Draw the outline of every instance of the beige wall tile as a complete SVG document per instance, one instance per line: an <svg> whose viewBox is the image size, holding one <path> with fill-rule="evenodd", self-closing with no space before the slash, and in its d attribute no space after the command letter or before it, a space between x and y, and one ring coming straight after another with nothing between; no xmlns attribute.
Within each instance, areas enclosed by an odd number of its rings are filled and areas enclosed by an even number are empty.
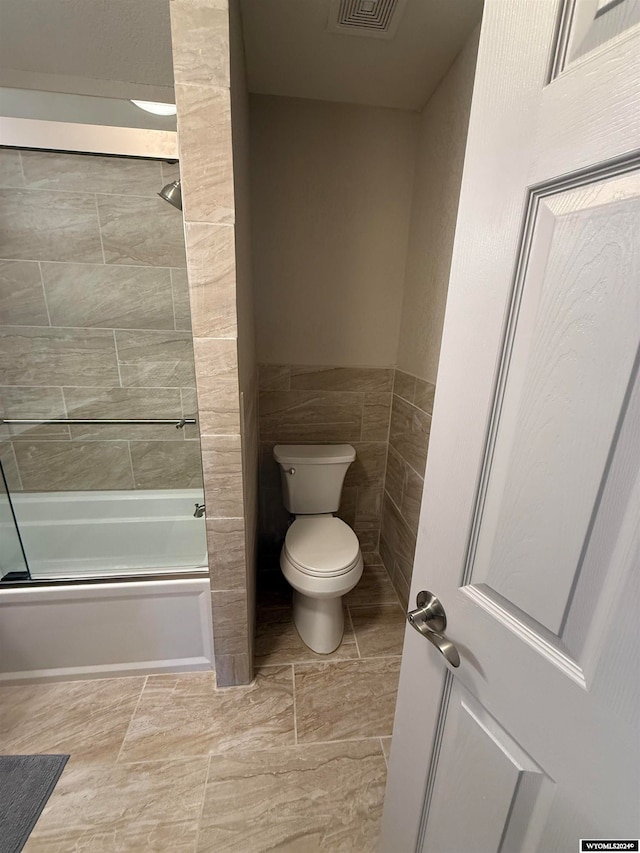
<svg viewBox="0 0 640 853"><path fill-rule="evenodd" d="M204 377L237 381L237 341L233 339L199 338L195 338L193 342L196 361L196 371L199 380Z"/></svg>
<svg viewBox="0 0 640 853"><path fill-rule="evenodd" d="M400 663L400 657L383 658L324 663L294 664L297 731L299 744L363 737L389 736L392 731Z"/></svg>
<svg viewBox="0 0 640 853"><path fill-rule="evenodd" d="M244 654L248 652L248 627L247 593L245 588L237 590L213 590L211 595L212 607L214 642L216 654L221 656Z"/></svg>
<svg viewBox="0 0 640 853"><path fill-rule="evenodd" d="M38 263L30 261L22 261L0 260L0 325L49 325L49 321L40 271Z"/></svg>
<svg viewBox="0 0 640 853"><path fill-rule="evenodd" d="M247 653L232 655L216 655L215 660L217 685L221 688L242 685L246 685L252 682L254 674L252 656Z"/></svg>
<svg viewBox="0 0 640 853"><path fill-rule="evenodd" d="M52 440L35 442L23 441L13 443L23 488L28 491L35 491L132 489L133 485L128 443L124 441L97 441L93 442Z"/></svg>
<svg viewBox="0 0 640 853"><path fill-rule="evenodd" d="M403 495L405 490L406 470L406 463L394 449L390 444L388 451L385 480L385 489L398 508L402 506Z"/></svg>
<svg viewBox="0 0 640 853"><path fill-rule="evenodd" d="M373 550L377 549L379 541L379 524L371 522L360 522L356 521L354 525L354 531L358 538L360 545L361 551L369 550Z"/></svg>
<svg viewBox="0 0 640 853"><path fill-rule="evenodd" d="M139 331L117 330L115 336L120 374L123 386L162 386L169 387L194 385L194 362L192 338L188 332L172 331Z"/></svg>
<svg viewBox="0 0 640 853"><path fill-rule="evenodd" d="M170 269L170 275L171 279L175 327L178 330L191 330L191 312L189 298L189 290L186 270L180 269Z"/></svg>
<svg viewBox="0 0 640 853"><path fill-rule="evenodd" d="M261 364L258 368L258 384L260 390L290 390L290 367L286 365L279 365Z"/></svg>
<svg viewBox="0 0 640 853"><path fill-rule="evenodd" d="M0 257L7 259L17 259L103 263L103 258L94 196L77 193L4 189L0 193Z"/></svg>
<svg viewBox="0 0 640 853"><path fill-rule="evenodd" d="M240 428L239 399L237 381L204 375L197 377L200 431L202 435L233 434L239 434Z"/></svg>
<svg viewBox="0 0 640 853"><path fill-rule="evenodd" d="M161 267L185 267L183 222L179 212L158 197L150 198L98 195L97 201L105 260L107 264L128 264ZM78 260L83 258L70 257L63 259Z"/></svg>
<svg viewBox="0 0 640 853"><path fill-rule="evenodd" d="M357 487L345 487L342 491L339 509L337 514L344 522L353 527L355 523L358 498L358 491ZM286 535L286 524L282 531L282 536Z"/></svg>
<svg viewBox="0 0 640 853"><path fill-rule="evenodd" d="M231 133L230 93L228 88L176 84L175 91L178 108L178 132L183 190L183 200L185 220L191 222L224 222L230 224L234 222L233 168Z"/></svg>
<svg viewBox="0 0 640 853"><path fill-rule="evenodd" d="M361 437L363 441L387 441L389 431L392 397L391 393L364 393L364 401L362 431Z"/></svg>
<svg viewBox="0 0 640 853"><path fill-rule="evenodd" d="M22 151L21 155L26 188L71 191L86 193L103 193L142 196L155 196L163 184L160 162L153 160L46 151Z"/></svg>
<svg viewBox="0 0 640 853"><path fill-rule="evenodd" d="M353 442L360 438L362 423L362 395L346 392L306 391L267 391L261 393L259 402L261 439L269 441L344 442Z"/></svg>
<svg viewBox="0 0 640 853"><path fill-rule="evenodd" d="M401 514L414 534L417 535L418 526L424 482L422 478L407 466L405 486L402 499Z"/></svg>
<svg viewBox="0 0 640 853"><path fill-rule="evenodd" d="M416 383L416 378L400 370L395 370L394 386L393 390L394 394L410 402L413 402L414 398Z"/></svg>
<svg viewBox="0 0 640 853"><path fill-rule="evenodd" d="M140 267L78 264L42 263L42 272L52 326L148 329L174 329L174 320L170 273L168 269L155 269Z"/></svg>
<svg viewBox="0 0 640 853"><path fill-rule="evenodd" d="M196 488L202 486L202 467L200 450L197 442L157 441L130 441L131 457L135 487L139 489L169 489Z"/></svg>
<svg viewBox="0 0 640 853"><path fill-rule="evenodd" d="M234 590L244 590L247 584L246 575L245 550L245 524L243 518L207 518L206 523L211 583L213 589Z"/></svg>
<svg viewBox="0 0 640 853"><path fill-rule="evenodd" d="M182 402L179 388L68 388L63 389L66 410L70 418L96 419L100 418L127 419L158 418L180 418L182 414ZM182 441L184 437L184 430L177 430L173 424L161 425L118 425L83 424L71 426L71 436L75 439L132 439L136 440L151 439Z"/></svg>
<svg viewBox="0 0 640 853"><path fill-rule="evenodd" d="M413 564L416 542L416 536L402 517L398 509L385 494L382 519L381 534L385 541L385 547L388 547L393 556L394 566L399 566L406 580L410 580ZM383 548L380 553L385 553Z"/></svg>
<svg viewBox="0 0 640 853"><path fill-rule="evenodd" d="M20 159L20 152L12 149L0 149L0 187L23 187L24 183Z"/></svg>
<svg viewBox="0 0 640 853"><path fill-rule="evenodd" d="M301 390L351 391L358 392L391 392L393 383L393 370L381 368L327 367L301 367L291 366L291 388Z"/></svg>
<svg viewBox="0 0 640 853"><path fill-rule="evenodd" d="M363 486L358 489L358 493L356 517L356 524L369 523L375 522L379 526L380 516L381 518L383 491L382 486L378 487L373 487Z"/></svg>
<svg viewBox="0 0 640 853"><path fill-rule="evenodd" d="M429 414L432 414L435 390L435 386L433 383L417 378L414 394L414 399L413 401L416 406Z"/></svg>
<svg viewBox="0 0 640 853"><path fill-rule="evenodd" d="M195 337L232 338L237 337L235 247L234 230L232 226L195 222L186 222L186 237L188 256L189 290L192 309L192 326Z"/></svg>
<svg viewBox="0 0 640 853"><path fill-rule="evenodd" d="M229 518L242 517L244 513L242 479L242 460L240 436L204 436L201 441L207 512L208 518Z"/></svg>
<svg viewBox="0 0 640 853"><path fill-rule="evenodd" d="M229 37L228 0L174 0L171 4L171 23L174 48L173 57L175 83L181 83L219 86L224 87L230 85L229 64Z"/></svg>
<svg viewBox="0 0 640 853"><path fill-rule="evenodd" d="M24 418L42 419L55 418L65 418L67 415L61 387L38 387L10 386L0 388L0 412L2 417L19 419ZM38 426L24 425L13 425L6 428L6 434L16 438L28 437L32 439L45 438L70 438L69 426L57 424L43 424Z"/></svg>
<svg viewBox="0 0 640 853"><path fill-rule="evenodd" d="M118 385L118 372L113 333L107 330L59 329L40 327L6 327L0 330L0 371L6 384L27 385L70 385L107 386Z"/></svg>
<svg viewBox="0 0 640 853"><path fill-rule="evenodd" d="M394 394L391 418L389 441L394 448L411 466L417 473L423 476L425 470L431 422L431 417L413 405L406 402Z"/></svg>
<svg viewBox="0 0 640 853"><path fill-rule="evenodd" d="M376 847L383 802L386 774L383 754L377 741L297 747L271 752L212 757L202 816L198 850L202 853L237 853L242 850L263 853L274 850L307 853L318 851L373 851ZM318 808L310 808L310 802L318 802Z"/></svg>
<svg viewBox="0 0 640 853"><path fill-rule="evenodd" d="M12 443L7 441L0 442L0 461L9 489L13 491L22 491L22 484L19 473Z"/></svg>
<svg viewBox="0 0 640 853"><path fill-rule="evenodd" d="M386 456L386 442L352 442L356 452L356 459L349 468L345 480L345 486L358 485L356 486L382 487L384 480L384 472Z"/></svg>

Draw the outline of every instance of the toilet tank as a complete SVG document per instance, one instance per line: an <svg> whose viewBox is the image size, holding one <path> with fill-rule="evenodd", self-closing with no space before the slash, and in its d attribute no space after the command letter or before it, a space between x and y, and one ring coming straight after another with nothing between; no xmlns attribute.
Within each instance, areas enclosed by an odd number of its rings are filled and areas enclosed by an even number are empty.
<svg viewBox="0 0 640 853"><path fill-rule="evenodd" d="M347 470L356 457L355 449L348 444L332 445L322 445L276 445L273 450L273 455L280 468L284 506L289 512L297 515L331 513L339 509L342 487Z"/></svg>

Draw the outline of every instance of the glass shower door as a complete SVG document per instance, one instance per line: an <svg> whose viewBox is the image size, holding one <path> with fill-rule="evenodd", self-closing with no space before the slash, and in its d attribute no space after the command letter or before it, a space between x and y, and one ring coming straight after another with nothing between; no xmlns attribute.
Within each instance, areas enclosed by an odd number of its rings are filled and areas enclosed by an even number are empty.
<svg viewBox="0 0 640 853"><path fill-rule="evenodd" d="M30 575L24 551L19 533L3 468L0 460L0 581L31 580Z"/></svg>

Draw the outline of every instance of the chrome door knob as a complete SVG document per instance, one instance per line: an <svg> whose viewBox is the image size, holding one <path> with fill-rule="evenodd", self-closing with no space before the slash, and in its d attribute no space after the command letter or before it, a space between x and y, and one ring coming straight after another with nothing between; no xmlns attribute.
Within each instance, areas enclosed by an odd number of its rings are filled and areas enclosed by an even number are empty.
<svg viewBox="0 0 640 853"><path fill-rule="evenodd" d="M450 665L457 668L460 664L460 656L453 642L447 639L444 634L447 624L446 613L439 599L429 591L420 591L416 599L417 609L410 611L407 615L408 623L437 648Z"/></svg>

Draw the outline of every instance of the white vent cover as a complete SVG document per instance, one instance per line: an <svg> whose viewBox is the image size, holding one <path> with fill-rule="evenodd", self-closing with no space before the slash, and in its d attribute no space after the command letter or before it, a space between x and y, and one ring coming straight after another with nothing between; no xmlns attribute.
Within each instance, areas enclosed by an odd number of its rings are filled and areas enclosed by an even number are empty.
<svg viewBox="0 0 640 853"><path fill-rule="evenodd" d="M407 0L331 0L327 31L345 34L387 39L393 38Z"/></svg>

